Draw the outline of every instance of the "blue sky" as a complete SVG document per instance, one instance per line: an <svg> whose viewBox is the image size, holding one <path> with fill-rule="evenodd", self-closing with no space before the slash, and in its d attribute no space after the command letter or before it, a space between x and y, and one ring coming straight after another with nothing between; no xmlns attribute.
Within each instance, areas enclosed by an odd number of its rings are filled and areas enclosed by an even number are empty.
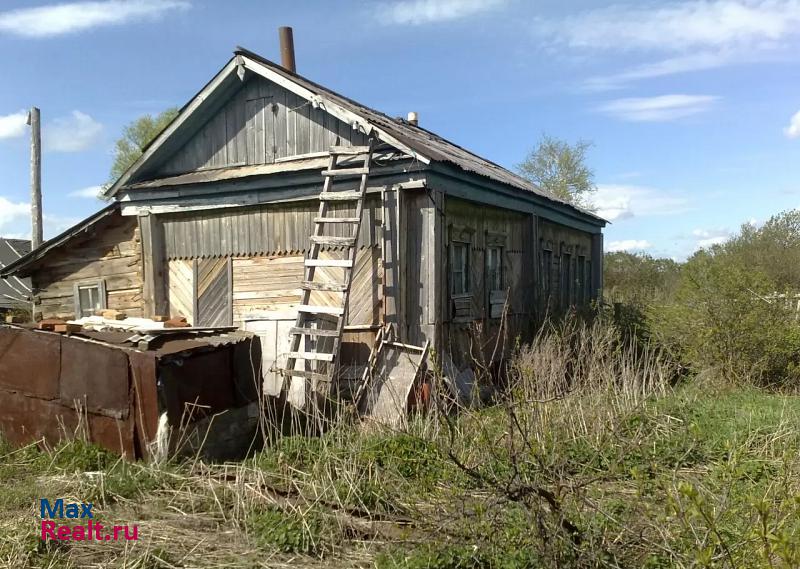
<svg viewBox="0 0 800 569"><path fill-rule="evenodd" d="M142 114L185 103L224 65L237 43L274 60L278 58L277 26L293 25L299 73L393 116L419 111L421 125L512 169L544 133L571 141L582 139L594 142L588 159L596 174L598 211L613 222L606 232L606 248L646 251L654 255L683 258L698 248L725 238L746 221L762 222L776 212L800 206L800 0L638 1L634 2L489 0L297 1L117 0L61 3L11 0L0 6L0 235L29 235L28 137L24 109L40 106L44 128L43 186L46 238L103 206L91 189L108 181L112 145L124 125Z"/></svg>

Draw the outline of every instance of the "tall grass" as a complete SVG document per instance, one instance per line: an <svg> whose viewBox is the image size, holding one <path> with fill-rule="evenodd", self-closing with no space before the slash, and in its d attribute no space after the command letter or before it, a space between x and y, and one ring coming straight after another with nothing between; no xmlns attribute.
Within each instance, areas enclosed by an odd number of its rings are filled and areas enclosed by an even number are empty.
<svg viewBox="0 0 800 569"><path fill-rule="evenodd" d="M362 424L346 409L313 423L276 413L286 432L248 459L237 463L209 464L199 459L160 465L126 464L77 441L47 452L0 450L0 476L4 485L0 507L6 514L0 533L0 566L224 567L293 566L464 567L602 567L793 566L799 562L800 490L798 461L800 406L793 398L717 387L672 387L677 369L659 351L625 338L610 322L572 320L546 326L529 345L519 347L508 364L507 382L486 408L458 408L445 386L445 380L433 373L433 400L399 429ZM47 548L36 540L30 514L37 492L96 500L99 513L115 523L139 523L142 542L135 544L69 544Z"/></svg>

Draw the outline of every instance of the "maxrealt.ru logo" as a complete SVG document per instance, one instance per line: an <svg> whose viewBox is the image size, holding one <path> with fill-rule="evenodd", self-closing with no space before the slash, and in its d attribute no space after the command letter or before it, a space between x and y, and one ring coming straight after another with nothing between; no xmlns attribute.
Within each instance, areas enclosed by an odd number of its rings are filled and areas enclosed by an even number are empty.
<svg viewBox="0 0 800 569"><path fill-rule="evenodd" d="M42 498L40 502L41 532L41 538L44 542L48 539L60 541L99 541L124 540L133 541L138 540L138 526L112 526L108 527L94 521L93 503L65 503L63 499L58 499L51 503L48 499ZM75 524L73 520L85 521L85 524ZM54 520L70 521L70 523L60 523Z"/></svg>

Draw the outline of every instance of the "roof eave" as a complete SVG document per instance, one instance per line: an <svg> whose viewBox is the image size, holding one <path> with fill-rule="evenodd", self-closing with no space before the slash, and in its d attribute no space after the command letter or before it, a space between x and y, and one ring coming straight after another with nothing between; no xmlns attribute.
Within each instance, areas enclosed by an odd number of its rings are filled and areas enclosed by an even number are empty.
<svg viewBox="0 0 800 569"><path fill-rule="evenodd" d="M70 239L102 220L119 209L119 204L114 202L74 225L55 237L41 244L40 246L7 265L0 270L0 277L4 278L16 275L28 276L30 273L23 272L34 263L40 260L52 250L62 245Z"/></svg>

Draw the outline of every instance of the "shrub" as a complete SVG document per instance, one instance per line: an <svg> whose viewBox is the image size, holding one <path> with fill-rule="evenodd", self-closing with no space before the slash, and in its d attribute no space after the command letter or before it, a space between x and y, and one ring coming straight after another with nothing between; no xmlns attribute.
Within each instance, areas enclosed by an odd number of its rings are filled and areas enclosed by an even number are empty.
<svg viewBox="0 0 800 569"><path fill-rule="evenodd" d="M718 368L727 379L736 380L751 379L762 385L795 385L800 377L800 330L794 320L794 315L776 295L776 282L761 271L743 264L739 258L724 248L696 254L685 265L674 303L652 307L649 311L652 329L660 341L680 353L699 370L711 367Z"/></svg>

